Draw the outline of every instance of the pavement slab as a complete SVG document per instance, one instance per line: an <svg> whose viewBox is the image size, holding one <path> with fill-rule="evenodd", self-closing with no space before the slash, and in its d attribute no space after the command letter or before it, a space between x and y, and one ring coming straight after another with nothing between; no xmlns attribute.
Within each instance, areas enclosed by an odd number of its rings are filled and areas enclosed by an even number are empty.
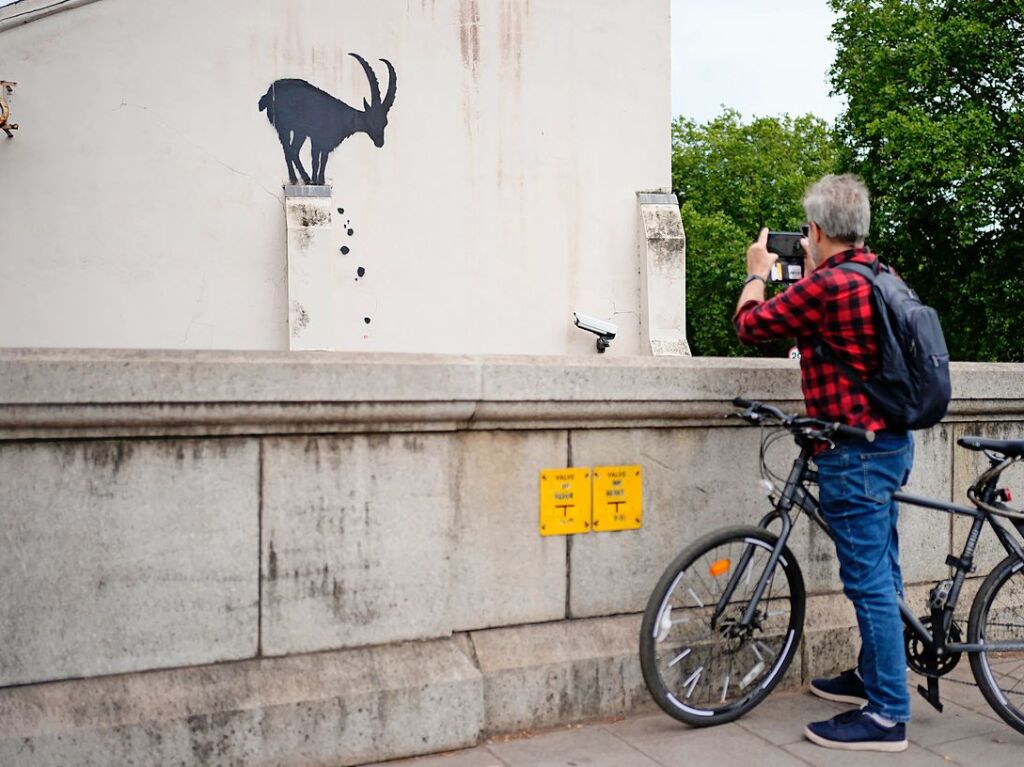
<svg viewBox="0 0 1024 767"><path fill-rule="evenodd" d="M650 758L629 743L616 737L602 727L585 727L546 734L542 737L488 744L488 749L501 758L508 767L574 767L581 764L590 767L661 767L658 762Z"/></svg>
<svg viewBox="0 0 1024 767"><path fill-rule="evenodd" d="M984 702L976 687L944 682L945 712L937 712L914 691L912 701L914 721L908 726L909 750L897 755L824 749L803 739L806 722L829 718L850 707L816 698L806 691L774 693L760 706L736 722L705 728L692 728L660 712L494 738L476 748L451 754L387 763L394 767L698 767L709 764L718 767L859 767L877 766L879 759L889 759L903 767L1004 767L1024 761L1024 737L996 718L989 708L980 712L960 702L975 705ZM971 679L969 670L956 672L963 682ZM912 690L916 689L917 677L911 676Z"/></svg>
<svg viewBox="0 0 1024 767"><path fill-rule="evenodd" d="M786 705L776 705L775 696L769 696L767 701L737 721L739 726L776 746L805 741L804 730L807 723L831 718L844 711L849 710L852 706L824 700L806 692L805 693L788 695L784 698Z"/></svg>
<svg viewBox="0 0 1024 767"><path fill-rule="evenodd" d="M803 763L819 767L878 767L882 760L891 759L901 767L950 767L957 764L933 752L911 743L906 751L898 754L890 754L868 751L846 751L823 748L808 741L784 746L785 750L795 757L801 759ZM962 767L975 767L974 763L966 762Z"/></svg>
<svg viewBox="0 0 1024 767"><path fill-rule="evenodd" d="M507 767L506 763L502 761L484 747L480 747L471 749L425 757L378 763L375 767Z"/></svg>
<svg viewBox="0 0 1024 767"><path fill-rule="evenodd" d="M628 727L609 726L604 729L618 733L627 742L665 767L700 765L745 765L756 764L760 767L802 767L804 763L733 723L713 727L694 729L678 724L671 733L630 734Z"/></svg>
<svg viewBox="0 0 1024 767"><path fill-rule="evenodd" d="M937 711L919 695L912 695L912 721L908 726L908 739L913 743L930 748L947 742L1010 729L1000 720L996 720L965 707L952 703L947 699L943 701L944 709L941 713Z"/></svg>
<svg viewBox="0 0 1024 767"><path fill-rule="evenodd" d="M1020 764L1024 758L1024 736L1005 725L1002 731L959 740L942 744L931 749L966 767L1003 767Z"/></svg>

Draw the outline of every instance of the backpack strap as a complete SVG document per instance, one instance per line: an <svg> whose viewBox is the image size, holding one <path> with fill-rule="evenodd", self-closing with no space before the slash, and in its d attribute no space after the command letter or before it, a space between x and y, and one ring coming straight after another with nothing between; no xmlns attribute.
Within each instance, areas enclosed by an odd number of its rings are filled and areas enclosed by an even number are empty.
<svg viewBox="0 0 1024 767"><path fill-rule="evenodd" d="M874 262L879 265L877 272L873 266L857 262L853 262L847 261L834 267L842 270L859 274L864 277L873 285L875 277L879 271L884 268L878 260Z"/></svg>

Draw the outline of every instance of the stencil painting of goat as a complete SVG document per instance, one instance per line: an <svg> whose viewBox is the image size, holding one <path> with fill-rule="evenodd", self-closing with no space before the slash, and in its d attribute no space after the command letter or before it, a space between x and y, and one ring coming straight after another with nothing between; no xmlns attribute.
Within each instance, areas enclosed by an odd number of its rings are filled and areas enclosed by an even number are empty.
<svg viewBox="0 0 1024 767"><path fill-rule="evenodd" d="M386 95L381 98L378 80L370 64L358 54L350 53L363 67L369 82L371 101L363 100L363 110L358 110L302 79L280 79L271 84L258 103L259 111L266 111L269 120L276 130L283 150L291 184L298 183L296 172L305 184L324 184L325 167L329 154L346 139L356 133L365 132L379 149L384 143L384 131L388 121L388 113L394 101L397 81L395 70L389 61L381 59L389 71L389 82ZM312 174L307 173L300 160L299 153L307 138L310 139Z"/></svg>

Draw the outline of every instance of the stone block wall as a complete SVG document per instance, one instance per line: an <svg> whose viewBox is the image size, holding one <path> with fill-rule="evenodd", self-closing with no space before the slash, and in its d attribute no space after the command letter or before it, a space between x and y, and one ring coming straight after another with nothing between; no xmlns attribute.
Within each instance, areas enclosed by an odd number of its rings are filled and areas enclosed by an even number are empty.
<svg viewBox="0 0 1024 767"><path fill-rule="evenodd" d="M714 526L756 523L768 507L757 485L758 431L723 420L735 395L799 407L796 364L787 360L509 357L9 350L0 352L0 484L5 490L0 557L0 763L109 765L113 756L139 764L354 764L469 745L483 735L623 713L650 705L635 660L639 615L660 572L679 549ZM1024 393L1017 365L954 365L955 402L945 423L920 435L910 491L957 501L978 467L977 456L954 446L966 432L1011 438L1024 436ZM644 523L640 530L544 538L538 532L538 476L543 468L637 463L644 467ZM849 662L854 653L852 613L841 598L831 542L803 520L790 539L810 592L803 650L786 682L794 685ZM907 508L900 533L911 602L923 606L930 582L945 576L944 556L965 534L960 522L937 512ZM783 472L796 452L781 441L769 461ZM989 537L979 574L999 557Z"/></svg>

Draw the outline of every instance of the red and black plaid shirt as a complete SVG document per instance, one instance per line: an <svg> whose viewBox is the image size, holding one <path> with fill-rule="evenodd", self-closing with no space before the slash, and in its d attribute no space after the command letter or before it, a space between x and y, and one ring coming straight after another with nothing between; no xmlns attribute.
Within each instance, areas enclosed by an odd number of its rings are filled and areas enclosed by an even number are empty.
<svg viewBox="0 0 1024 767"><path fill-rule="evenodd" d="M872 265L877 257L865 247L835 254L808 276L767 302L748 301L739 308L734 318L739 340L749 344L776 339L796 337L800 353L801 381L808 416L876 431L886 428L883 417L833 360L819 357L814 348L822 338L833 354L847 363L863 378L877 371L879 364L875 327L872 315L871 286L863 276L836 267L847 260Z"/></svg>

